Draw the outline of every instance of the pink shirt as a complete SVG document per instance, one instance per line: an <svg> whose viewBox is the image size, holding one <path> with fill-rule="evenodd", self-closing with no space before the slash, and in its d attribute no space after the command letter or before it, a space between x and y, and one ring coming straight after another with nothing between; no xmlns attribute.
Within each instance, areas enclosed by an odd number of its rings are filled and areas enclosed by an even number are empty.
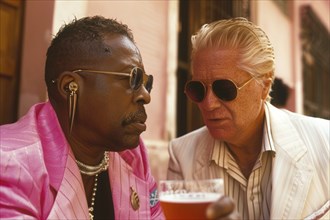
<svg viewBox="0 0 330 220"><path fill-rule="evenodd" d="M0 128L0 218L13 219L21 218L34 219L88 219L88 207L81 176L73 155L59 124L55 113L50 102L34 105L29 112L16 123L2 126ZM110 152L110 165L108 170L115 212L115 219L164 219L159 203L156 197L157 192L156 183L150 172L145 146L141 140L139 146L132 150L127 150L119 153L115 152ZM140 206L138 210L134 210L131 204L131 186L139 195Z"/></svg>

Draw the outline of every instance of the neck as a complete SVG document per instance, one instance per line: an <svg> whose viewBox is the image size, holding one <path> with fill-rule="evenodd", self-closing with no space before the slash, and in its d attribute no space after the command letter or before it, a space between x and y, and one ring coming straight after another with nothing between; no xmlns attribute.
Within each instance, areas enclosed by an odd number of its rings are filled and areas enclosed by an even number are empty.
<svg viewBox="0 0 330 220"><path fill-rule="evenodd" d="M67 135L67 139L70 145L72 151L76 159L81 162L87 165L94 166L98 165L102 160L104 157L104 152L106 151L106 147L102 149L97 146L90 145L80 140L80 138L76 138L75 132L74 130L71 134Z"/></svg>
<svg viewBox="0 0 330 220"><path fill-rule="evenodd" d="M244 176L248 179L251 173L255 163L258 158L261 151L263 137L264 117L263 113L259 118L256 123L258 125L248 131L247 131L242 135L239 143L226 143L230 152L235 159L242 172Z"/></svg>

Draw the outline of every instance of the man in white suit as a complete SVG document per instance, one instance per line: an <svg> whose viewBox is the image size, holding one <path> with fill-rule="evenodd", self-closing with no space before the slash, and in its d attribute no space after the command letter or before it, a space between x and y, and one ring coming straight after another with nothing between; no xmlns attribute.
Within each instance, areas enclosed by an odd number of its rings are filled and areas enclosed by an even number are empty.
<svg viewBox="0 0 330 220"><path fill-rule="evenodd" d="M329 132L329 120L309 117L276 108L269 103L271 98L269 95L274 77L274 53L273 48L267 36L262 29L242 17L226 20L220 20L204 26L192 38L192 80L186 83L185 92L188 97L198 105L206 126L192 132L172 141L169 146L170 161L168 171L168 179L194 179L223 178L225 185L225 196L217 202L211 205L207 211L207 216L211 219L231 218L254 219L329 219Z"/></svg>

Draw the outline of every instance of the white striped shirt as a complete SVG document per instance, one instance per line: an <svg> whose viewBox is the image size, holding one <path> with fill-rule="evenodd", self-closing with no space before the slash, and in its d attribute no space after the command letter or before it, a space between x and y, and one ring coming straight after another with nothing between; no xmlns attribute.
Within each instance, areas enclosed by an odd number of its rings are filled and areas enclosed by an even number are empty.
<svg viewBox="0 0 330 220"><path fill-rule="evenodd" d="M225 192L226 195L234 199L237 210L243 219L270 219L272 183L272 168L273 160L275 157L275 149L270 131L270 129L267 111L266 112L266 119L264 125L264 130L262 146L259 158L256 162L248 180L245 178L235 160L228 149L225 143L223 142L216 141L212 154L210 166L217 166L217 169L211 169L218 173L212 175L224 178Z"/></svg>

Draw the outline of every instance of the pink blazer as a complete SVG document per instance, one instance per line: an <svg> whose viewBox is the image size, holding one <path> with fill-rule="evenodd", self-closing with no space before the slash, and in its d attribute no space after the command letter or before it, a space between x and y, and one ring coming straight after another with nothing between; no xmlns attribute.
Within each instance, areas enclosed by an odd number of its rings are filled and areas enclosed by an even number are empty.
<svg viewBox="0 0 330 220"><path fill-rule="evenodd" d="M13 219L21 218L36 219L88 219L88 207L81 176L74 157L61 129L51 104L47 102L33 106L28 114L15 124L0 126L0 218ZM159 203L156 197L157 192L156 183L150 172L145 146L141 140L139 146L132 150L127 150L120 153L114 152L110 153L109 175L116 219L164 219ZM136 191L139 197L140 205L139 209L134 210L131 204L131 187Z"/></svg>

